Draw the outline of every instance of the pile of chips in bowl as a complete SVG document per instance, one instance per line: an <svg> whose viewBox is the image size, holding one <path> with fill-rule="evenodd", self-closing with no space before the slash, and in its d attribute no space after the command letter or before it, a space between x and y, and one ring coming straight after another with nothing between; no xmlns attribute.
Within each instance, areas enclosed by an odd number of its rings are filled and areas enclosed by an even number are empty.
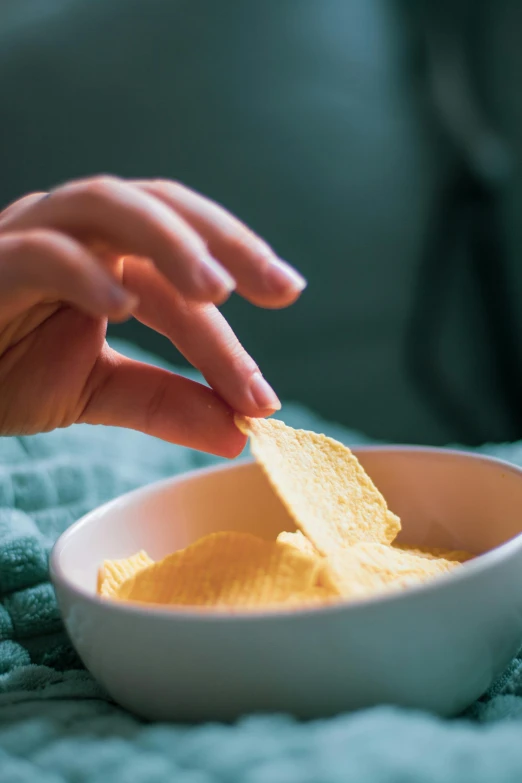
<svg viewBox="0 0 522 783"><path fill-rule="evenodd" d="M222 531L207 536L155 563L143 550L127 559L105 561L99 571L98 592L103 598L150 605L232 612L302 608L367 598L389 590L403 589L451 571L472 557L469 553L407 546L393 543L401 528L400 519L389 510L385 500L350 450L342 444L323 435L291 428L280 421L236 417L236 426L249 437L252 453L297 527L295 531L281 531L276 540L268 541L247 533Z"/></svg>

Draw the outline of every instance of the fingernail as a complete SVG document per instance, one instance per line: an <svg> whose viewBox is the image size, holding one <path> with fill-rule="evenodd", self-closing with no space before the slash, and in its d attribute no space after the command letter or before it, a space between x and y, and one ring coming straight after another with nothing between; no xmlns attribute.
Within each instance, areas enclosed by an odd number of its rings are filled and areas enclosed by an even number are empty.
<svg viewBox="0 0 522 783"><path fill-rule="evenodd" d="M276 411L281 409L281 404L277 396L271 387L263 377L260 372L256 372L252 377L250 383L250 391L255 403L260 410L267 411Z"/></svg>
<svg viewBox="0 0 522 783"><path fill-rule="evenodd" d="M232 276L216 261L210 256L201 259L202 263L200 270L202 281L205 286L209 285L213 288L217 288L221 292L230 294L236 287L236 282Z"/></svg>
<svg viewBox="0 0 522 783"><path fill-rule="evenodd" d="M275 259L267 268L265 274L265 279L269 286L273 286L279 288L283 287L286 288L290 287L297 291L302 291L307 285L306 279L298 273L295 269L285 262L280 259Z"/></svg>

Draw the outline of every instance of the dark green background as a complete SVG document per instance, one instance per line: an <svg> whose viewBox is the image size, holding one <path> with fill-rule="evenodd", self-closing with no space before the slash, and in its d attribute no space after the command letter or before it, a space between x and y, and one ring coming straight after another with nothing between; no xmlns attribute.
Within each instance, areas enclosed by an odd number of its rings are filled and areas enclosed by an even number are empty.
<svg viewBox="0 0 522 783"><path fill-rule="evenodd" d="M430 209L451 169L452 158L433 121L421 83L415 77L416 33L402 4L382 0L35 0L3 0L0 10L0 203L5 203L27 191L46 188L68 178L100 172L177 178L219 200L257 230L310 280L302 302L284 312L261 312L234 297L224 308L242 340L281 396L304 402L329 417L387 439L441 443L461 437L457 426L443 422L413 386L404 369L404 329L414 298L413 284L425 240ZM463 263L456 259L448 279L449 305L440 344L444 373L452 389L464 397L486 440L510 439L515 433L494 393L491 362L485 352L474 291ZM495 3L476 2L468 35L476 53L475 72L485 106L517 155L522 142L521 55L522 4L507 1ZM520 291L521 203L522 179L518 175L501 201L514 291ZM179 362L173 346L133 322L114 330Z"/></svg>

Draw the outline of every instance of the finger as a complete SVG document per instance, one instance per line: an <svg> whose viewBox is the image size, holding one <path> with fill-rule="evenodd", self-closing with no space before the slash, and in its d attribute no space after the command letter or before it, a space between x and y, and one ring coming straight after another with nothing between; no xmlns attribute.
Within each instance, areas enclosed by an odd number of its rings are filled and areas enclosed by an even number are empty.
<svg viewBox="0 0 522 783"><path fill-rule="evenodd" d="M23 213L29 206L41 200L47 194L44 192L40 192L36 193L32 193L25 196L7 206L4 210L0 211L0 219Z"/></svg>
<svg viewBox="0 0 522 783"><path fill-rule="evenodd" d="M158 199L123 181L110 177L99 177L93 179L74 182L58 188L22 212L9 216L0 216L0 231L8 230L12 231L40 227L61 231L81 241L106 243L120 255L136 255L153 259L163 274L186 295L197 300L222 302L236 286L234 280L211 256L203 239L177 214Z"/></svg>
<svg viewBox="0 0 522 783"><path fill-rule="evenodd" d="M139 294L139 303L134 312L135 317L147 325L170 339L191 364L199 370L213 389L237 412L254 417L266 416L280 409L281 405L275 393L262 376L255 362L242 347L230 326L214 305L190 302L171 287L164 285L161 276L153 266L135 259L125 259L123 270L123 280L126 288Z"/></svg>
<svg viewBox="0 0 522 783"><path fill-rule="evenodd" d="M212 255L226 267L237 282L237 291L253 303L265 307L277 308L286 306L295 301L306 286L306 280L285 262L281 261L266 243L222 207L181 185L170 181L141 181L134 182L142 190L161 200L185 219L206 241Z"/></svg>
<svg viewBox="0 0 522 783"><path fill-rule="evenodd" d="M84 247L72 239L54 231L40 229L29 231L0 234L0 300L2 304L2 316L11 315L36 301L49 297L66 302L95 317L105 316L117 318L128 313L136 303L135 297L127 292L97 261Z"/></svg>
<svg viewBox="0 0 522 783"><path fill-rule="evenodd" d="M245 446L246 438L236 429L232 412L216 393L207 387L162 369L126 358L106 346L99 359L90 377L87 402L79 422L131 428L176 444L230 458L237 456Z"/></svg>

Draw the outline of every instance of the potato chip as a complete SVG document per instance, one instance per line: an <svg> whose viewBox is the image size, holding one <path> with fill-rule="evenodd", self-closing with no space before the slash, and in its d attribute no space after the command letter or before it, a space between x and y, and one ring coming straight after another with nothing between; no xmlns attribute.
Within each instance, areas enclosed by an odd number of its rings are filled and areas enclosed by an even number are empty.
<svg viewBox="0 0 522 783"><path fill-rule="evenodd" d="M346 598L362 597L391 588L403 588L409 585L429 579L447 572L460 565L458 562L442 559L433 559L400 550L386 545L363 542L355 545L349 549L340 551L324 560L319 575L320 584Z"/></svg>
<svg viewBox="0 0 522 783"><path fill-rule="evenodd" d="M302 552L312 555L320 556L319 554L310 540L299 531L291 532L282 531L277 537L277 541L290 545Z"/></svg>
<svg viewBox="0 0 522 783"><path fill-rule="evenodd" d="M415 545L410 545L399 543L394 543L393 546L398 549L418 556L430 559L437 559L442 558L451 561L455 561L462 563L474 558L474 555L464 551L458 550L449 550L441 548L429 547L422 547Z"/></svg>
<svg viewBox="0 0 522 783"><path fill-rule="evenodd" d="M190 546L173 554L141 571L121 585L116 594L118 598L145 603L186 606L241 607L267 606L290 600L293 595L310 590L315 585L320 562L319 558L308 555L284 543L266 541L246 533L223 532L206 536Z"/></svg>
<svg viewBox="0 0 522 783"><path fill-rule="evenodd" d="M100 572L98 590L103 596L146 604L209 608L231 612L244 610L305 609L369 596L419 583L450 571L473 556L468 553L393 542L401 528L400 521L387 507L385 500L349 449L326 436L288 427L279 421L235 417L237 427L250 437L252 452L298 528L295 532L282 531L272 543L247 533L221 532L212 534L154 564L144 551L124 560L106 561Z"/></svg>
<svg viewBox="0 0 522 783"><path fill-rule="evenodd" d="M263 469L273 488L299 528L321 554L328 555L362 541L386 544L392 542L400 530L400 520L388 510L385 500L349 449L331 438L303 430L295 430L274 419L256 419L236 416L236 424L241 431L249 436L253 455Z"/></svg>
<svg viewBox="0 0 522 783"><path fill-rule="evenodd" d="M333 590L320 585L315 585L307 590L292 594L286 599L263 604L248 606L248 611L278 610L282 611L315 608L326 605L340 602L343 599ZM232 612L236 608L242 609L242 607L227 606L226 609Z"/></svg>
<svg viewBox="0 0 522 783"><path fill-rule="evenodd" d="M113 560L106 560L99 571L98 578L98 593L105 597L112 597L117 593L120 586L128 579L154 562L145 551L142 550L129 558Z"/></svg>
<svg viewBox="0 0 522 783"><path fill-rule="evenodd" d="M311 589L292 595L289 599L277 605L286 608L295 608L312 607L340 601L339 596L335 590L321 585L315 585Z"/></svg>

